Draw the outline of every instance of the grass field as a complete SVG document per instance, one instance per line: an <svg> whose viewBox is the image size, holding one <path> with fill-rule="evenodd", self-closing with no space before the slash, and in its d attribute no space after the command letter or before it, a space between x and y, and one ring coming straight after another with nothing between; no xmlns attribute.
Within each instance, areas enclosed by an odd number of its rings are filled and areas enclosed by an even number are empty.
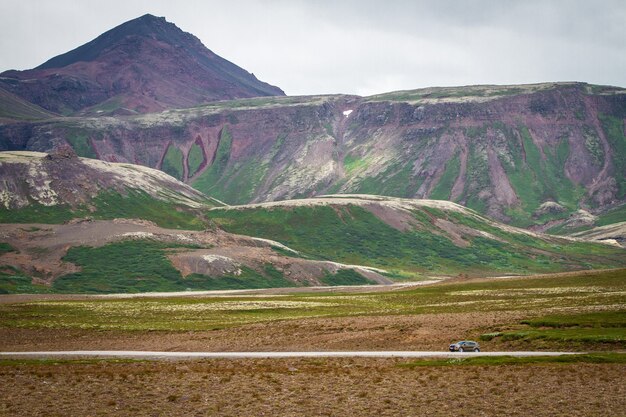
<svg viewBox="0 0 626 417"><path fill-rule="evenodd" d="M440 325L447 321L468 319L466 323L454 324L458 338L480 338L492 346L561 347L569 350L626 348L626 326L623 318L626 307L626 270L613 270L556 275L537 278L522 278L441 284L400 291L360 293L302 293L287 295L145 298L137 299L103 299L36 301L0 305L0 328L9 334L11 329L108 331L125 333L158 331L173 333L224 330L238 332L250 326L294 326L312 320L352 322L359 329L359 322L377 321L393 327L385 329L401 339L403 331L412 331L410 325L404 328L398 324L407 318L419 321L421 317L429 317L433 322L414 326L437 326L436 317L441 317ZM399 325L394 331L393 321Z"/></svg>

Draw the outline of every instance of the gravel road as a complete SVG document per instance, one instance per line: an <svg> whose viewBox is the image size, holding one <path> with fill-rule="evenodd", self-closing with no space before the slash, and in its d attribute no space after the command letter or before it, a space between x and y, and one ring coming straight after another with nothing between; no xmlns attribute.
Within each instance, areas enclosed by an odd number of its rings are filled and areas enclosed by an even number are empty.
<svg viewBox="0 0 626 417"><path fill-rule="evenodd" d="M344 358L348 357L395 358L463 358L481 356L509 356L518 357L541 356L555 356L577 354L570 352L551 352L529 351L501 352L463 352L465 353L438 351L315 351L293 352L180 352L165 351L163 352L155 351L30 351L28 352L0 352L0 358L26 358L47 359L56 358L67 359L90 358L139 359L148 359L152 360L167 359L239 359L243 358L252 359L281 358Z"/></svg>

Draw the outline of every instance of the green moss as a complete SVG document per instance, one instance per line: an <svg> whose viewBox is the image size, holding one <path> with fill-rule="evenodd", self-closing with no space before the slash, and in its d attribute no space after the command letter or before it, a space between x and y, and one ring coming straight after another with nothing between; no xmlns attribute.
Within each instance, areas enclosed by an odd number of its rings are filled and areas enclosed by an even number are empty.
<svg viewBox="0 0 626 417"><path fill-rule="evenodd" d="M193 274L184 278L172 265L167 256L168 251L187 246L171 243L165 243L147 240L132 240L108 244L102 247L71 247L63 261L71 262L81 267L81 272L66 275L54 281L53 288L54 292L71 293L129 293L159 291L210 290L286 287L293 287L294 283L285 279L282 273L269 264L265 265L263 270L259 272L242 265L237 272L220 276L207 276L199 274Z"/></svg>
<svg viewBox="0 0 626 417"><path fill-rule="evenodd" d="M228 274L216 277L211 277L199 274L191 274L185 278L185 284L192 289L215 290L242 289L277 288L290 287L295 287L294 283L284 278L283 274L270 264L266 264L263 271L259 272L245 266L241 266L237 274Z"/></svg>
<svg viewBox="0 0 626 417"><path fill-rule="evenodd" d="M252 199L254 192L263 180L268 168L268 164L250 160L244 163L238 163L229 167L217 184L208 191L211 196L229 204L242 204L247 203Z"/></svg>
<svg viewBox="0 0 626 417"><path fill-rule="evenodd" d="M392 163L381 173L373 177L367 177L363 178L352 188L351 192L362 194L383 195L399 197L409 197L415 189L419 188L421 181L413 177L412 167L412 163Z"/></svg>
<svg viewBox="0 0 626 417"><path fill-rule="evenodd" d="M102 192L92 200L92 204L96 207L96 211L91 216L97 219L134 218L152 221L162 227L180 229L202 230L205 226L205 222L200 214L190 209L165 200L157 199L142 191L132 190L128 190L125 196L116 192Z"/></svg>
<svg viewBox="0 0 626 417"><path fill-rule="evenodd" d="M626 172L626 137L624 134L624 127L623 120L617 117L601 114L600 113L599 117L606 137L612 148L612 158L614 174L618 186L617 198L621 200L626 196L626 175L623 174Z"/></svg>
<svg viewBox="0 0 626 417"><path fill-rule="evenodd" d="M201 146L196 143L194 143L191 147L189 152L187 161L188 167L188 176L190 177L194 175L200 167L204 161L204 154Z"/></svg>
<svg viewBox="0 0 626 417"><path fill-rule="evenodd" d="M522 126L518 128L522 140L521 143L516 140L514 135L506 129L502 130L509 139L509 148L511 159L501 158L501 162L512 186L520 200L521 207L509 209L506 214L513 218L512 224L523 227L559 218L564 218L578 208L578 202L583 196L585 191L583 187L575 185L564 175L566 162L569 156L569 141L566 136L562 137L555 148L546 147L542 150L547 157L542 158L540 149L535 145L527 128ZM537 218L531 216L542 203L548 201L556 201L568 210L555 215L547 214Z"/></svg>
<svg viewBox="0 0 626 417"><path fill-rule="evenodd" d="M503 341L522 341L545 340L564 343L572 342L585 343L605 343L615 344L626 347L626 328L594 328L590 329L557 329L535 330L527 330L504 332L499 336Z"/></svg>
<svg viewBox="0 0 626 417"><path fill-rule="evenodd" d="M56 292L77 293L101 293L124 292L130 293L152 291L178 291L186 289L179 271L174 268L167 257L164 249L178 246L174 244L167 244L142 240L134 240L113 243L97 248L80 246L70 248L63 260L80 266L82 271L63 276L54 281L53 288Z"/></svg>
<svg viewBox="0 0 626 417"><path fill-rule="evenodd" d="M98 158L90 142L89 138L86 133L80 132L69 132L66 137L67 142L70 144L78 156L82 157L93 158Z"/></svg>
<svg viewBox="0 0 626 417"><path fill-rule="evenodd" d="M334 274L327 272L323 278L320 281L324 284L332 286L353 285L370 285L376 283L366 278L359 273L352 269L340 269Z"/></svg>
<svg viewBox="0 0 626 417"><path fill-rule="evenodd" d="M4 242L0 242L0 255L11 252L17 252L15 248L8 243Z"/></svg>
<svg viewBox="0 0 626 417"><path fill-rule="evenodd" d="M210 166L193 182L192 186L205 194L212 195L214 190L222 179L222 175L227 168L230 157L232 142L232 137L227 127L224 127L221 132L220 139L216 152L214 160ZM216 195L215 197L219 199Z"/></svg>
<svg viewBox="0 0 626 417"><path fill-rule="evenodd" d="M599 215L599 219L597 222L597 226L602 226L620 222L626 221L626 205L613 209L603 214Z"/></svg>
<svg viewBox="0 0 626 417"><path fill-rule="evenodd" d="M585 141L585 146L588 151L591 155L596 166L602 167L604 163L604 153L601 141L596 132L592 127L588 126L584 126L583 130L583 134Z"/></svg>
<svg viewBox="0 0 626 417"><path fill-rule="evenodd" d="M161 170L174 177L182 181L184 175L183 166L183 153L178 147L170 145L167 150L162 163Z"/></svg>
<svg viewBox="0 0 626 417"><path fill-rule="evenodd" d="M14 267L5 265L0 267L0 294L32 293L45 293L50 291L49 287L32 284L32 278L27 275L22 271Z"/></svg>
<svg viewBox="0 0 626 417"><path fill-rule="evenodd" d="M492 366L515 365L552 364L569 364L592 363L622 364L626 363L626 354L622 353L595 353L593 354L583 354L552 356L517 357L509 356L487 357L483 356L450 358L448 359L426 359L400 364L397 366L409 368L427 366Z"/></svg>
<svg viewBox="0 0 626 417"><path fill-rule="evenodd" d="M344 157L343 165L344 163L344 168L347 174L350 175L355 171L357 171L367 167L367 163L366 160L354 155L349 154Z"/></svg>
<svg viewBox="0 0 626 417"><path fill-rule="evenodd" d="M439 181L433 190L429 198L434 199L445 200L449 199L452 189L460 171L460 157L458 152L445 164L445 169Z"/></svg>
<svg viewBox="0 0 626 417"><path fill-rule="evenodd" d="M550 315L521 321L521 323L535 328L549 327L554 328L565 328L569 327L584 328L612 328L621 327L626 328L626 311L621 310L619 311L607 311L588 313L565 315Z"/></svg>
<svg viewBox="0 0 626 417"><path fill-rule="evenodd" d="M128 190L125 195L112 191L103 191L91 200L91 209L85 206L71 207L66 205L44 206L33 202L28 206L18 209L9 210L4 208L0 208L0 223L37 223L60 224L75 218L90 217L96 219L108 220L118 218L132 218L150 220L163 227L181 229L201 230L206 226L202 214L191 209L165 200L157 199L142 191L134 190ZM207 200L207 206L212 206Z"/></svg>
<svg viewBox="0 0 626 417"><path fill-rule="evenodd" d="M45 206L38 203L32 203L25 207L17 209L7 209L0 206L0 223L39 223L58 224L63 223L77 217L82 217L87 215L87 211L81 208L74 209L66 205Z"/></svg>
<svg viewBox="0 0 626 417"><path fill-rule="evenodd" d="M214 164L205 170L192 185L199 190L229 204L242 204L250 202L263 183L273 160L280 154L287 137L283 134L279 134L271 148L263 157L249 159L233 163L229 161L230 151L232 144L232 139L228 130L224 128Z"/></svg>
<svg viewBox="0 0 626 417"><path fill-rule="evenodd" d="M506 341L527 341L542 340L563 343L572 343L615 344L626 347L626 311L620 309L599 312L576 314L566 314L552 315L528 319L521 322L525 327L520 329L498 332L480 337L489 336L488 341L496 338Z"/></svg>
<svg viewBox="0 0 626 417"><path fill-rule="evenodd" d="M170 331L187 331L217 329L229 326L242 326L253 323L269 323L273 321L320 317L390 316L447 313L493 312L514 311L517 315L527 313L529 304L534 312L558 308L564 311L586 311L602 306L606 308L623 304L623 292L626 288L624 277L625 269L613 271L598 271L538 278L517 278L466 283L454 283L372 293L343 293L339 292L272 295L244 296L140 298L134 299L106 299L0 304L0 328L71 328L123 331L165 330ZM524 350L533 350L544 342L530 340ZM595 347L594 343L585 342L580 344L581 350L589 351ZM281 302L288 302L288 308L280 307ZM458 336L472 338L478 335L469 334ZM613 307L614 312L622 311Z"/></svg>

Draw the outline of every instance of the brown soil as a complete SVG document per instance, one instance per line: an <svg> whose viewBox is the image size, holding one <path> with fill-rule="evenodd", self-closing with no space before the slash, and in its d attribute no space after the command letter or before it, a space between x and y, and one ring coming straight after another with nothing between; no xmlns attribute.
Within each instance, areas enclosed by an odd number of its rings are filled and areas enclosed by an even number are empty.
<svg viewBox="0 0 626 417"><path fill-rule="evenodd" d="M49 329L36 329L0 328L0 351L75 350L147 350L170 351L296 351L341 350L446 350L449 343L458 338L476 337L475 329L488 327L500 323L517 321L523 317L521 313L505 312L482 312L457 314L426 314L406 316L323 318L268 322L210 331L182 332L129 332ZM483 347L490 350L490 342L483 342Z"/></svg>
<svg viewBox="0 0 626 417"><path fill-rule="evenodd" d="M625 365L601 364L501 366L400 367L405 360L389 359L276 359L272 360L218 360L175 362L145 362L125 363L105 362L81 364L9 365L0 366L0 415L23 416L113 415L154 416L180 415L193 416L217 415L221 416L260 415L300 416L305 415L405 416L424 415L489 416L498 415L521 416L593 416L622 415L626 405L626 385L620 383L626 370Z"/></svg>

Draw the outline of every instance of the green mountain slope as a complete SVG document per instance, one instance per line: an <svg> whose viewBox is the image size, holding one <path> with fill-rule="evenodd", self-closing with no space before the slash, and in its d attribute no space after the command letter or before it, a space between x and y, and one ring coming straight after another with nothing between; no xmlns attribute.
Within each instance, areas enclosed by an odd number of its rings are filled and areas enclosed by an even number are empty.
<svg viewBox="0 0 626 417"><path fill-rule="evenodd" d="M397 278L428 274L476 274L481 275L520 274L622 266L626 264L626 252L619 248L532 233L494 222L456 204L442 201L397 199L369 196L330 196L326 198L309 199L212 209L208 215L215 223L228 232L273 239L299 251L303 256L382 268Z"/></svg>

